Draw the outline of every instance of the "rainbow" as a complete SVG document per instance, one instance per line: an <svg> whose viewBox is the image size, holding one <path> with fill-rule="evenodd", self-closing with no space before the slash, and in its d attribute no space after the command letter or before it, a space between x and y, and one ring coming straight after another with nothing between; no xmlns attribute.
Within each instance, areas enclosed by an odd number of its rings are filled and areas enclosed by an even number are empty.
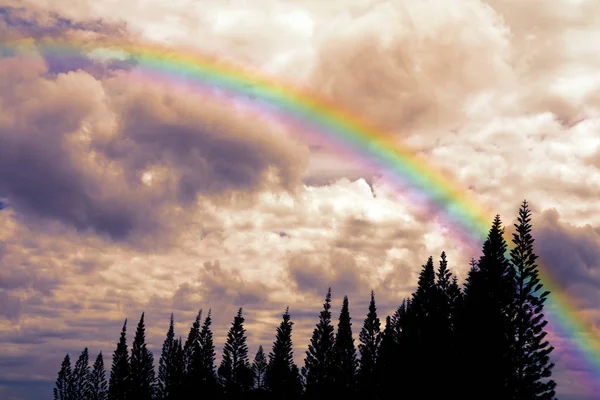
<svg viewBox="0 0 600 400"><path fill-rule="evenodd" d="M135 63L133 75L148 79L162 81L185 88L194 88L204 94L210 94L216 90L227 98L245 99L245 103L264 113L265 108L294 125L295 131L309 133L324 141L341 153L360 159L365 165L384 172L386 178L397 187L420 193L419 201L426 201L431 209L441 213L453 226L471 239L480 243L486 238L493 215L489 210L475 201L470 193L429 161L395 139L391 132L350 112L320 95L215 58L184 50L167 48L158 44L121 42L116 40L98 41L94 44L70 40L66 42L50 41L46 42L17 41L0 43L0 53L2 57L40 53L46 56L62 58L81 58L90 53L119 55ZM595 336L593 326L580 317L576 305L561 291L548 266L540 265L540 277L546 289L551 291L547 304L552 325L566 335L594 372L596 382L588 382L586 386L595 393L600 392L600 386L592 388L600 379L600 340Z"/></svg>

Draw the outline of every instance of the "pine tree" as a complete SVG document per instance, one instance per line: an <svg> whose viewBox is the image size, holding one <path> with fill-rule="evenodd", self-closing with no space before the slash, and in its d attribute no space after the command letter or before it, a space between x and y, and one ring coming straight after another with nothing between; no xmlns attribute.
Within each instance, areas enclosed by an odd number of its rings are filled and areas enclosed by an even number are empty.
<svg viewBox="0 0 600 400"><path fill-rule="evenodd" d="M469 263L470 267L464 286L464 292L465 297L468 296L473 289L473 283L477 281L478 275L479 270L478 265L476 260L472 258Z"/></svg>
<svg viewBox="0 0 600 400"><path fill-rule="evenodd" d="M88 396L88 400L108 400L108 385L105 376L105 372L102 352L100 352L97 357L94 363L92 371L90 375L90 391Z"/></svg>
<svg viewBox="0 0 600 400"><path fill-rule="evenodd" d="M351 326L352 326L349 310L349 305L348 296L344 297L338 323L337 333L335 339L334 353L335 359L334 363L335 371L334 381L335 387L335 392L341 397L350 395L356 390L357 368L358 364L356 354L356 350Z"/></svg>
<svg viewBox="0 0 600 400"><path fill-rule="evenodd" d="M86 347L82 352L80 356L76 362L74 367L72 376L73 390L74 397L77 399L83 399L87 397L90 390L90 379L89 357L88 348Z"/></svg>
<svg viewBox="0 0 600 400"><path fill-rule="evenodd" d="M450 338L451 334L451 316L452 312L451 307L450 290L452 283L452 274L447 267L447 261L445 252L442 252L438 270L436 274L437 279L435 285L434 298L432 299L434 303L432 309L435 329L440 337ZM440 355L442 359L447 359L449 354ZM439 350L444 351L444 349L440 349Z"/></svg>
<svg viewBox="0 0 600 400"><path fill-rule="evenodd" d="M478 399L485 393L494 393L499 398L510 398L509 383L511 379L512 369L511 353L514 341L512 330L511 311L515 296L514 271L506 257L507 244L503 236L504 230L498 214L495 218L486 240L483 245L483 253L478 262L476 269L472 267L466 287L465 308L465 319L463 335L467 342L463 344L466 365L470 367L467 371L473 383L467 387L466 399Z"/></svg>
<svg viewBox="0 0 600 400"><path fill-rule="evenodd" d="M116 349L113 354L113 358L110 378L109 383L109 396L110 400L124 400L129 398L130 376L130 369L128 349L126 339L126 331L127 319L125 319L120 338Z"/></svg>
<svg viewBox="0 0 600 400"><path fill-rule="evenodd" d="M393 330L394 339L397 344L400 345L403 339L403 333L406 315L407 313L407 302L410 302L410 299L404 299L393 315L391 319Z"/></svg>
<svg viewBox="0 0 600 400"><path fill-rule="evenodd" d="M249 391L252 385L252 373L248 357L248 348L246 344L246 339L245 330L243 326L244 320L242 307L240 308L227 335L227 340L223 348L223 356L221 364L218 370L226 395L233 398L236 398L244 393Z"/></svg>
<svg viewBox="0 0 600 400"><path fill-rule="evenodd" d="M431 367L436 357L434 343L437 339L436 324L436 308L438 292L435 282L435 269L432 255L422 267L419 277L417 290L413 295L405 318L404 347L406 364L413 366L407 371L407 390L420 390L424 387L434 388L428 385Z"/></svg>
<svg viewBox="0 0 600 400"><path fill-rule="evenodd" d="M58 375L53 392L54 396L54 400L75 400L73 393L73 386L72 382L73 380L71 362L68 353L63 360Z"/></svg>
<svg viewBox="0 0 600 400"><path fill-rule="evenodd" d="M397 348L396 366L397 370L396 376L403 376L403 389L410 393L414 393L416 389L416 378L419 376L414 367L419 364L415 347L417 343L417 334L416 321L411 298L405 298L392 317L393 332Z"/></svg>
<svg viewBox="0 0 600 400"><path fill-rule="evenodd" d="M202 309L200 309L192 326L190 329L188 336L183 348L184 354L184 360L186 376L187 375L191 374L192 364L194 356L194 351L195 347L200 335L200 327L202 315Z"/></svg>
<svg viewBox="0 0 600 400"><path fill-rule="evenodd" d="M184 351L181 337L178 339L174 340L169 356L168 365L169 365L171 384L170 399L181 399L184 393L185 366L184 361Z"/></svg>
<svg viewBox="0 0 600 400"><path fill-rule="evenodd" d="M259 345L259 347L252 364L252 370L254 374L254 387L258 390L265 390L265 377L268 363L262 345Z"/></svg>
<svg viewBox="0 0 600 400"><path fill-rule="evenodd" d="M436 295L435 276L435 270L432 257L430 256L426 264L423 265L419 277L417 290L413 296L413 305L419 325L419 333L422 334L424 330L432 330L431 324L432 322L432 315L434 311L434 304Z"/></svg>
<svg viewBox="0 0 600 400"><path fill-rule="evenodd" d="M158 399L175 399L179 388L178 387L176 365L174 365L174 360L176 359L177 347L177 341L174 336L174 317L171 313L169 328L164 342L163 343L161 355L159 362L159 366L157 392Z"/></svg>
<svg viewBox="0 0 600 400"><path fill-rule="evenodd" d="M144 313L142 313L140 320L138 324L132 348L131 359L131 396L136 399L143 400L152 400L156 389L156 381L154 369L154 359L152 354L147 347L145 340L145 336Z"/></svg>
<svg viewBox="0 0 600 400"><path fill-rule="evenodd" d="M378 385L374 398L387 399L396 396L397 386L396 378L399 372L400 355L398 343L396 340L395 328L391 317L387 316L385 328L381 335L381 341L378 350L376 369L376 378Z"/></svg>
<svg viewBox="0 0 600 400"><path fill-rule="evenodd" d="M216 379L215 370L215 360L216 354L213 339L213 334L210 327L212 322L211 313L210 309L201 329L193 354L192 367L192 380L197 391L201 392L208 398L213 398L218 395L219 389Z"/></svg>
<svg viewBox="0 0 600 400"><path fill-rule="evenodd" d="M359 346L360 359L358 375L358 381L359 389L363 395L369 395L375 393L376 389L376 368L378 351L381 339L381 330L380 321L377 315L374 293L372 290L368 313L359 336Z"/></svg>
<svg viewBox="0 0 600 400"><path fill-rule="evenodd" d="M318 400L331 398L333 390L332 381L335 375L334 357L335 353L334 346L334 328L331 322L331 289L329 287L320 316L319 321L314 330L310 343L306 352L305 365L302 369L302 374L305 381L305 392L307 398Z"/></svg>
<svg viewBox="0 0 600 400"><path fill-rule="evenodd" d="M294 374L294 368L292 334L292 323L288 307L282 317L282 321L276 332L276 338L272 350L269 355L269 362L267 370L266 383L269 390L274 398L294 398L299 397L301 391L301 387L298 380L298 376Z"/></svg>
<svg viewBox="0 0 600 400"><path fill-rule="evenodd" d="M512 243L516 246L510 251L511 262L516 272L515 280L516 284L516 298L514 311L515 317L514 333L516 338L514 349L514 364L513 379L511 383L512 399L519 400L539 399L548 400L554 399L556 383L551 379L553 365L550 361L549 356L554 349L545 338L547 333L544 329L547 323L544 318L543 309L545 301L550 292L546 291L541 292L543 288L536 263L537 256L534 252L533 246L534 240L531 234L531 213L527 201L523 201L522 205L519 211L518 224L515 224L516 231L513 235Z"/></svg>
<svg viewBox="0 0 600 400"><path fill-rule="evenodd" d="M455 338L453 328L454 297L458 295L455 290L459 290L456 281L447 266L446 253L442 252L440 258L439 266L436 276L435 289L433 293L431 322L433 331L428 333L425 345L430 347L433 351L429 360L430 366L429 370L436 378L438 384L431 388L431 396L435 398L446 397L452 398L461 397L455 391L459 388L451 383L459 377L455 375L457 369L453 367L459 354L458 349L455 345Z"/></svg>

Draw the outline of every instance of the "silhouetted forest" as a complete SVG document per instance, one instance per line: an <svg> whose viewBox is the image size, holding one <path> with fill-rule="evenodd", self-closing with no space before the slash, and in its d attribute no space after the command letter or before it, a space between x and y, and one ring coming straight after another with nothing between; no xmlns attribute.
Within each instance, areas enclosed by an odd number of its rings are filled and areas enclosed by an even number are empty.
<svg viewBox="0 0 600 400"><path fill-rule="evenodd" d="M465 283L461 287L448 267L444 251L436 267L431 256L422 267L416 291L402 302L392 316L379 318L373 291L367 315L358 334L358 346L355 345L348 298L344 297L336 328L332 320L331 288L327 293L302 366L297 367L293 359L292 322L289 308L285 310L268 355L261 344L251 362L248 350L242 307L234 317L223 348L221 362L217 364L209 309L204 319L200 310L185 340L175 337L173 315L163 344L156 372L153 354L146 348L144 317L142 312L130 352L126 340L127 319L124 323L108 374L105 370L102 353L98 354L91 368L87 347L72 366L69 354L63 359L54 390L54 399L135 400L168 399L328 399L349 398L356 395L372 399L494 399L509 400L554 399L556 385L551 376L554 365L549 358L553 348L546 339L544 303L548 295L539 279L531 232L531 212L524 200L512 238L515 248L508 253L500 216L495 217L478 261L473 260Z"/></svg>

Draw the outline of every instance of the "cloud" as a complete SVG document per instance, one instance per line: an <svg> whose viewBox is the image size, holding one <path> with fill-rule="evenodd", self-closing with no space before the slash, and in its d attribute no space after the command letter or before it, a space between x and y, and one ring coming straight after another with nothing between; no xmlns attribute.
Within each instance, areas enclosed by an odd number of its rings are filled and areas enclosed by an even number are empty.
<svg viewBox="0 0 600 400"><path fill-rule="evenodd" d="M535 222L534 231L536 242L536 248L540 255L541 262L548 266L553 279L561 290L565 291L571 299L577 299L578 306L584 309L591 309L596 307L600 298L600 234L591 225L580 227L574 226L566 222L561 221L560 215L556 210L552 209L543 212Z"/></svg>
<svg viewBox="0 0 600 400"><path fill-rule="evenodd" d="M322 41L319 60L313 74L313 86L323 91L335 100L380 122L404 135L413 130L445 126L450 127L464 120L466 108L471 98L495 87L510 78L509 40L508 33L499 16L476 2L434 2L440 10L432 16L429 3L380 2L368 11L355 16L346 14L331 22L335 28Z"/></svg>
<svg viewBox="0 0 600 400"><path fill-rule="evenodd" d="M151 236L172 228L189 209L194 207L199 196L218 198L221 202L236 193L242 195L264 190L294 190L300 182L307 151L257 116L233 111L229 103L218 103L196 96L170 92L170 86L143 88L127 84L127 73L101 82L83 71L63 73L46 78L47 66L41 57L25 59L13 57L3 59L0 65L0 75L12 78L2 80L2 101L5 105L0 116L0 136L5 144L0 151L0 191L17 211L28 218L63 222L81 232L94 232L107 235L116 240L127 240L141 233Z"/></svg>

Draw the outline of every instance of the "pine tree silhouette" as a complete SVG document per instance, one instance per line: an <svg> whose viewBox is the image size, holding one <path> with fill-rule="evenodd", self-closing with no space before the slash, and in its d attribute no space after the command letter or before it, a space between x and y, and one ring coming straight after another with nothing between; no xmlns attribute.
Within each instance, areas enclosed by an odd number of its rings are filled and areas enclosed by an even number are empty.
<svg viewBox="0 0 600 400"><path fill-rule="evenodd" d="M200 329L202 314L202 309L200 309L192 326L190 329L188 336L183 348L184 354L184 358L185 370L186 376L189 375L193 376L192 369L192 364L194 357L194 352L196 344L199 339L200 335ZM186 385L190 386L191 383L188 378Z"/></svg>
<svg viewBox="0 0 600 400"><path fill-rule="evenodd" d="M511 262L516 272L515 324L514 329L516 340L514 351L514 366L513 381L510 385L513 393L512 399L519 400L537 399L550 400L554 399L556 383L551 379L553 363L550 363L549 356L554 349L545 338L547 333L544 329L547 323L544 317L543 311L544 303L550 293L549 291L540 292L543 288L536 263L537 256L534 252L533 246L534 240L531 234L531 213L527 201L523 201L522 205L519 211L518 222L512 241L516 245L510 252Z"/></svg>
<svg viewBox="0 0 600 400"><path fill-rule="evenodd" d="M108 400L108 385L106 379L102 352L100 352L97 357L94 363L90 376L90 391L88 397L89 400Z"/></svg>
<svg viewBox="0 0 600 400"><path fill-rule="evenodd" d="M378 384L377 390L372 398L385 399L391 398L397 395L397 375L400 371L399 366L400 362L399 345L395 331L395 327L391 317L387 315L386 320L385 328L381 335L381 342L378 351L376 369L376 381Z"/></svg>
<svg viewBox="0 0 600 400"><path fill-rule="evenodd" d="M359 391L364 395L371 395L376 392L376 385L377 381L376 370L378 351L381 340L381 327L380 320L377 315L374 293L372 290L367 317L365 318L363 326L359 336L360 343L358 347L359 348L360 358L358 376L358 383Z"/></svg>
<svg viewBox="0 0 600 400"><path fill-rule="evenodd" d="M129 398L130 378L130 369L128 349L126 339L126 332L127 320L126 318L121 333L120 339L114 352L113 357L110 380L109 381L109 396L110 400L124 400Z"/></svg>
<svg viewBox="0 0 600 400"><path fill-rule="evenodd" d="M215 360L216 356L213 338L213 334L211 330L212 319L211 312L210 308L203 324L193 353L192 368L192 380L197 391L202 393L208 398L215 398L220 392L215 373Z"/></svg>
<svg viewBox="0 0 600 400"><path fill-rule="evenodd" d="M259 345L259 347L252 364L252 370L254 374L254 381L253 385L256 390L263 391L265 388L265 377L268 364L266 356L263 349L263 345Z"/></svg>
<svg viewBox="0 0 600 400"><path fill-rule="evenodd" d="M171 372L170 379L171 377L171 393L170 398L175 399L181 399L184 393L185 366L184 359L184 351L181 336L179 339L175 339L169 355L168 365Z"/></svg>
<svg viewBox="0 0 600 400"><path fill-rule="evenodd" d="M74 398L79 399L83 399L87 397L90 389L89 384L90 384L89 379L90 370L89 367L89 357L88 348L86 347L82 352L80 356L76 362L73 371L72 378L73 392Z"/></svg>
<svg viewBox="0 0 600 400"><path fill-rule="evenodd" d="M68 353L63 360L58 375L53 392L54 396L54 400L74 400L75 398L73 392L73 380L71 362Z"/></svg>
<svg viewBox="0 0 600 400"><path fill-rule="evenodd" d="M423 331L431 330L432 316L434 312L436 292L437 292L435 281L435 270L432 257L430 256L426 264L423 265L419 277L417 290L413 296L413 305L419 325L419 334L423 335Z"/></svg>
<svg viewBox="0 0 600 400"><path fill-rule="evenodd" d="M404 299L401 304L396 310L391 319L393 330L394 339L397 344L401 344L403 337L403 333L406 315L407 313L407 302L410 302L410 299Z"/></svg>
<svg viewBox="0 0 600 400"><path fill-rule="evenodd" d="M240 398L251 389L253 376L248 356L248 348L246 344L246 339L245 330L243 324L245 320L243 316L243 310L240 308L232 323L227 336L227 340L223 348L223 356L218 371L226 396L230 398Z"/></svg>
<svg viewBox="0 0 600 400"><path fill-rule="evenodd" d="M342 397L351 395L356 391L357 369L358 364L356 354L356 350L351 326L352 326L349 310L349 301L347 296L344 296L339 318L334 349L334 366L335 370L334 381L336 396Z"/></svg>
<svg viewBox="0 0 600 400"><path fill-rule="evenodd" d="M154 367L154 360L153 355L147 347L145 340L145 334L144 313L142 313L140 320L138 324L133 344L130 362L131 366L131 396L136 399L143 400L152 400L156 389L156 381Z"/></svg>
<svg viewBox="0 0 600 400"><path fill-rule="evenodd" d="M178 343L174 336L174 317L172 313L170 317L170 322L166 337L162 347L161 356L159 362L159 366L157 392L158 399L176 399L179 389L178 374L177 367L174 363L178 349L177 348Z"/></svg>
<svg viewBox="0 0 600 400"><path fill-rule="evenodd" d="M432 309L435 328L439 337L450 338L452 331L452 323L451 319L452 313L452 308L450 296L450 290L452 283L452 274L447 267L447 261L445 252L442 252L438 270L436 274L437 279L435 285L435 297L432 299L434 302ZM447 359L449 354L439 354L440 350L443 353L449 349L438 349L437 355L442 359Z"/></svg>
<svg viewBox="0 0 600 400"><path fill-rule="evenodd" d="M299 377L294 372L294 368L292 334L292 323L288 307L282 317L282 321L276 332L276 339L273 344L272 350L269 355L269 362L267 370L266 381L267 386L273 398L299 398L302 389Z"/></svg>
<svg viewBox="0 0 600 400"><path fill-rule="evenodd" d="M318 400L331 398L333 394L333 388L332 381L335 375L334 356L335 356L334 343L334 328L331 322L331 289L329 287L322 310L320 313L319 321L314 330L310 343L306 352L305 365L302 369L302 373L305 383L305 392L306 398Z"/></svg>
<svg viewBox="0 0 600 400"><path fill-rule="evenodd" d="M432 256L430 256L419 274L418 285L407 310L404 333L405 340L404 347L406 351L404 358L407 364L413 366L407 370L407 390L422 392L423 388L428 386L429 374L436 356L433 344L437 340L436 323L436 308L438 292L435 282L435 269ZM435 391L437 388L429 385L429 391L436 395Z"/></svg>
<svg viewBox="0 0 600 400"><path fill-rule="evenodd" d="M507 243L503 237L504 229L498 214L495 218L486 240L483 245L483 254L480 258L476 268L472 268L466 287L465 308L465 321L463 335L467 342L463 344L466 355L465 360L472 383L466 388L465 399L479 399L487 393L493 393L499 398L510 399L509 384L512 372L511 349L515 340L512 332L511 311L515 296L514 271L505 255L507 251Z"/></svg>

